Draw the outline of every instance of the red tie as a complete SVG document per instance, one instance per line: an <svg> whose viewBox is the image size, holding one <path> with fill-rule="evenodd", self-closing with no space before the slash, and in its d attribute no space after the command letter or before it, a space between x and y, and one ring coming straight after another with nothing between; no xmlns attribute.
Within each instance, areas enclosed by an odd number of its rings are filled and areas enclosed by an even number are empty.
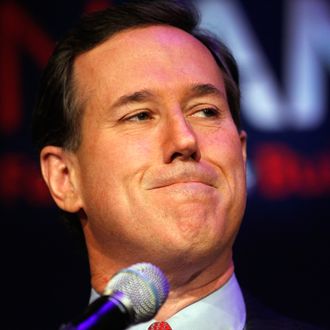
<svg viewBox="0 0 330 330"><path fill-rule="evenodd" d="M168 323L163 321L159 322L155 322L149 326L148 330L172 330L172 329Z"/></svg>

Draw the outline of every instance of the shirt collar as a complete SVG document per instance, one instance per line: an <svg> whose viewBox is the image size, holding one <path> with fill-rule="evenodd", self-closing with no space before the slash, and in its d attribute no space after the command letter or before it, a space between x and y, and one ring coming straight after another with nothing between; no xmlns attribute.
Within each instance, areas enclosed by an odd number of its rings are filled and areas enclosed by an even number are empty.
<svg viewBox="0 0 330 330"><path fill-rule="evenodd" d="M207 328L209 330L243 330L246 320L246 314L245 305L242 293L235 275L233 275L226 284L219 289L198 301L186 307L167 320L166 320L174 330L198 330ZM152 320L147 322L132 326L128 330L146 330L156 320ZM92 289L90 301L91 302L99 296L96 291Z"/></svg>

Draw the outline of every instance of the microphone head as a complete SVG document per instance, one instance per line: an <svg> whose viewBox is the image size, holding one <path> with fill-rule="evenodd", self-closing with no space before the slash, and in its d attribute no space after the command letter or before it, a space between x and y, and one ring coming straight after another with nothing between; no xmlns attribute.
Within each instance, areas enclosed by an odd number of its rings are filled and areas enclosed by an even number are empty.
<svg viewBox="0 0 330 330"><path fill-rule="evenodd" d="M167 298L169 290L169 284L167 279L160 269L149 263L137 263L137 264L121 270L109 281L103 293L105 295L110 295L116 292L120 292L124 294L125 298L122 302L126 308L133 310L134 319L132 321L135 323L145 322L151 319L155 316L161 306ZM131 306L126 306L128 304Z"/></svg>

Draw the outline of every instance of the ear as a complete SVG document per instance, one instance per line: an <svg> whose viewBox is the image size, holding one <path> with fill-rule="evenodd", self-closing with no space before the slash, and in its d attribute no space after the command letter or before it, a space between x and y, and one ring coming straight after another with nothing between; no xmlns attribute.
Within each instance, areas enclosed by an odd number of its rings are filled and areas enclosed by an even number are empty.
<svg viewBox="0 0 330 330"><path fill-rule="evenodd" d="M241 144L242 154L244 162L246 165L247 157L247 133L243 130L242 129L239 133Z"/></svg>
<svg viewBox="0 0 330 330"><path fill-rule="evenodd" d="M47 146L42 149L40 156L41 169L43 177L49 189L51 195L55 202L62 210L73 213L77 212L82 208L82 204L77 173L77 168L75 165L75 155L63 149L63 148L52 146Z"/></svg>

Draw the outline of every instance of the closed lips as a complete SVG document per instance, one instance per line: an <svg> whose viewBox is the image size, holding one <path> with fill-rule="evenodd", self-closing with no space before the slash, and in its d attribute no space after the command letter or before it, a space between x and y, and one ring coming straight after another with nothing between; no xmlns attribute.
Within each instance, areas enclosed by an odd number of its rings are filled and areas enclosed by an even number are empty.
<svg viewBox="0 0 330 330"><path fill-rule="evenodd" d="M181 183L201 183L216 188L218 187L218 176L216 172L212 169L208 167L201 167L190 166L186 167L174 168L168 169L164 169L150 172L144 177L145 186L147 190L155 189Z"/></svg>

